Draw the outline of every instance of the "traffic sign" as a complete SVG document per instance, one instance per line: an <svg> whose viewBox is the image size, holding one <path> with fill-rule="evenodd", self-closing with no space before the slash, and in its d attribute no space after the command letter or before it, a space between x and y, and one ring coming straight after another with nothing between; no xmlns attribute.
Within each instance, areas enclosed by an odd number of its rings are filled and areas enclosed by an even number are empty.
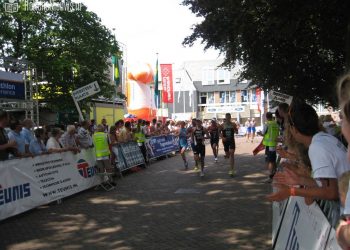
<svg viewBox="0 0 350 250"><path fill-rule="evenodd" d="M95 81L87 85L73 91L72 94L73 98L77 101L78 101L82 100L99 92L100 92L100 88L97 81Z"/></svg>

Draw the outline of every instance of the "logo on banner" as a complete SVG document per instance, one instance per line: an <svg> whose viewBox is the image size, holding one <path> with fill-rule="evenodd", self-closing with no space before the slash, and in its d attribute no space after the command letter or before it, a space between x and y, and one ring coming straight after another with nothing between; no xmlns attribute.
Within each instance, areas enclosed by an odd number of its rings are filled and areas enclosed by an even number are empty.
<svg viewBox="0 0 350 250"><path fill-rule="evenodd" d="M24 184L18 185L7 188L2 188L1 184L0 187L0 206L6 204L13 202L17 200L23 199L31 196L30 183L26 183Z"/></svg>
<svg viewBox="0 0 350 250"><path fill-rule="evenodd" d="M297 236L296 232L296 228L295 228L298 222L300 213L300 208L297 202L295 205L293 211L293 216L291 225L289 233L288 238L285 249L288 250L290 250L299 249L299 245Z"/></svg>
<svg viewBox="0 0 350 250"><path fill-rule="evenodd" d="M85 178L90 178L94 176L96 172L94 166L90 166L89 163L84 160L85 159L79 159L77 163L77 168L81 176Z"/></svg>

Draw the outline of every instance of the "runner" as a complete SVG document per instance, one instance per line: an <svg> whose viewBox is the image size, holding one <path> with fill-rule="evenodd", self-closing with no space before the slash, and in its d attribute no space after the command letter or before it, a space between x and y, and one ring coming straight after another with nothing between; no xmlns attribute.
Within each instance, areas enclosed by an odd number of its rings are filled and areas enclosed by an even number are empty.
<svg viewBox="0 0 350 250"><path fill-rule="evenodd" d="M179 136L180 153L184 162L185 169L187 170L188 168L188 163L186 157L185 152L187 148L187 131L185 127L186 123L183 121L181 121L180 124L180 129L176 131L176 135Z"/></svg>
<svg viewBox="0 0 350 250"><path fill-rule="evenodd" d="M194 127L195 129L196 125L196 118L193 118L191 124L188 128L187 130L187 134L190 138L190 141L191 147L193 151L194 152L195 145L194 144L194 137L192 131ZM198 168L198 161L196 159L195 153L194 155L195 166L194 169L196 171L200 170Z"/></svg>
<svg viewBox="0 0 350 250"><path fill-rule="evenodd" d="M251 128L250 119L249 117L245 123L246 131L246 142L249 142L251 132Z"/></svg>
<svg viewBox="0 0 350 250"><path fill-rule="evenodd" d="M215 162L217 162L218 153L219 141L219 137L220 133L219 128L215 119L214 118L211 122L211 124L208 129L208 130L210 137L210 142L213 152L213 154L215 158Z"/></svg>
<svg viewBox="0 0 350 250"><path fill-rule="evenodd" d="M193 142L194 145L193 150L195 160L201 164L201 171L200 176L203 177L204 175L204 169L205 149L205 135L208 136L208 132L207 131L202 125L202 121L198 119L196 122L196 127L192 128Z"/></svg>
<svg viewBox="0 0 350 250"><path fill-rule="evenodd" d="M235 142L234 133L238 133L237 127L236 124L232 123L231 121L231 117L230 113L226 113L226 119L225 123L224 123L221 131L223 143L224 144L225 158L229 158L230 160L230 167L229 174L232 178L235 174L234 169L234 160L235 146Z"/></svg>
<svg viewBox="0 0 350 250"><path fill-rule="evenodd" d="M251 131L251 143L253 143L256 131L256 122L254 118L253 117L250 123Z"/></svg>

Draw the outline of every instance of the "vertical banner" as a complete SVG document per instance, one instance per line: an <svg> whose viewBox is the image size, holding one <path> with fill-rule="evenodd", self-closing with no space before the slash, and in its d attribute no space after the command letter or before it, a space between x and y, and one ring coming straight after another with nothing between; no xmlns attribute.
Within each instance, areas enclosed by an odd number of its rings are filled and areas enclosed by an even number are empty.
<svg viewBox="0 0 350 250"><path fill-rule="evenodd" d="M258 88L256 90L256 96L258 107L258 111L261 112L261 90L262 89Z"/></svg>
<svg viewBox="0 0 350 250"><path fill-rule="evenodd" d="M162 99L163 103L173 103L173 83L172 68L172 64L160 64L161 72L163 94Z"/></svg>

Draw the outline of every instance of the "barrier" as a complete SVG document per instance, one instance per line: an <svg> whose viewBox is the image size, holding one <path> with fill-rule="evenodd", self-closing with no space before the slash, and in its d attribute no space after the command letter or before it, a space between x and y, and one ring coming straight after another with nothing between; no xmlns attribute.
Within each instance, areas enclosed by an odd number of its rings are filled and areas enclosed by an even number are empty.
<svg viewBox="0 0 350 250"><path fill-rule="evenodd" d="M175 152L179 150L179 146L178 137L177 137L173 135L165 135L161 136L157 136L146 139L145 145L146 145L147 152L148 156L148 159L151 159L170 154L170 153L175 151Z"/></svg>
<svg viewBox="0 0 350 250"><path fill-rule="evenodd" d="M273 222L273 243L274 249L305 249L309 250L336 249L341 249L335 239L335 232L328 220L316 202L308 206L305 203L304 198L300 197L291 197L285 201L286 205L285 211L281 218L279 217L281 213L276 207L281 207L281 204L274 202L273 206L273 218L278 218L281 220L280 227L276 234L277 222Z"/></svg>
<svg viewBox="0 0 350 250"><path fill-rule="evenodd" d="M120 172L124 171L133 167L140 165L145 164L144 158L140 149L137 143L135 142L126 142L128 143L124 143L116 145L112 147L112 150L116 156L116 165Z"/></svg>
<svg viewBox="0 0 350 250"><path fill-rule="evenodd" d="M99 184L102 181L96 175L95 164L96 162L94 149L87 149L78 154L74 154L70 152L58 153L38 156L33 158L25 158L9 160L0 162L0 220L16 215L36 207L42 205L61 199L90 188Z"/></svg>

